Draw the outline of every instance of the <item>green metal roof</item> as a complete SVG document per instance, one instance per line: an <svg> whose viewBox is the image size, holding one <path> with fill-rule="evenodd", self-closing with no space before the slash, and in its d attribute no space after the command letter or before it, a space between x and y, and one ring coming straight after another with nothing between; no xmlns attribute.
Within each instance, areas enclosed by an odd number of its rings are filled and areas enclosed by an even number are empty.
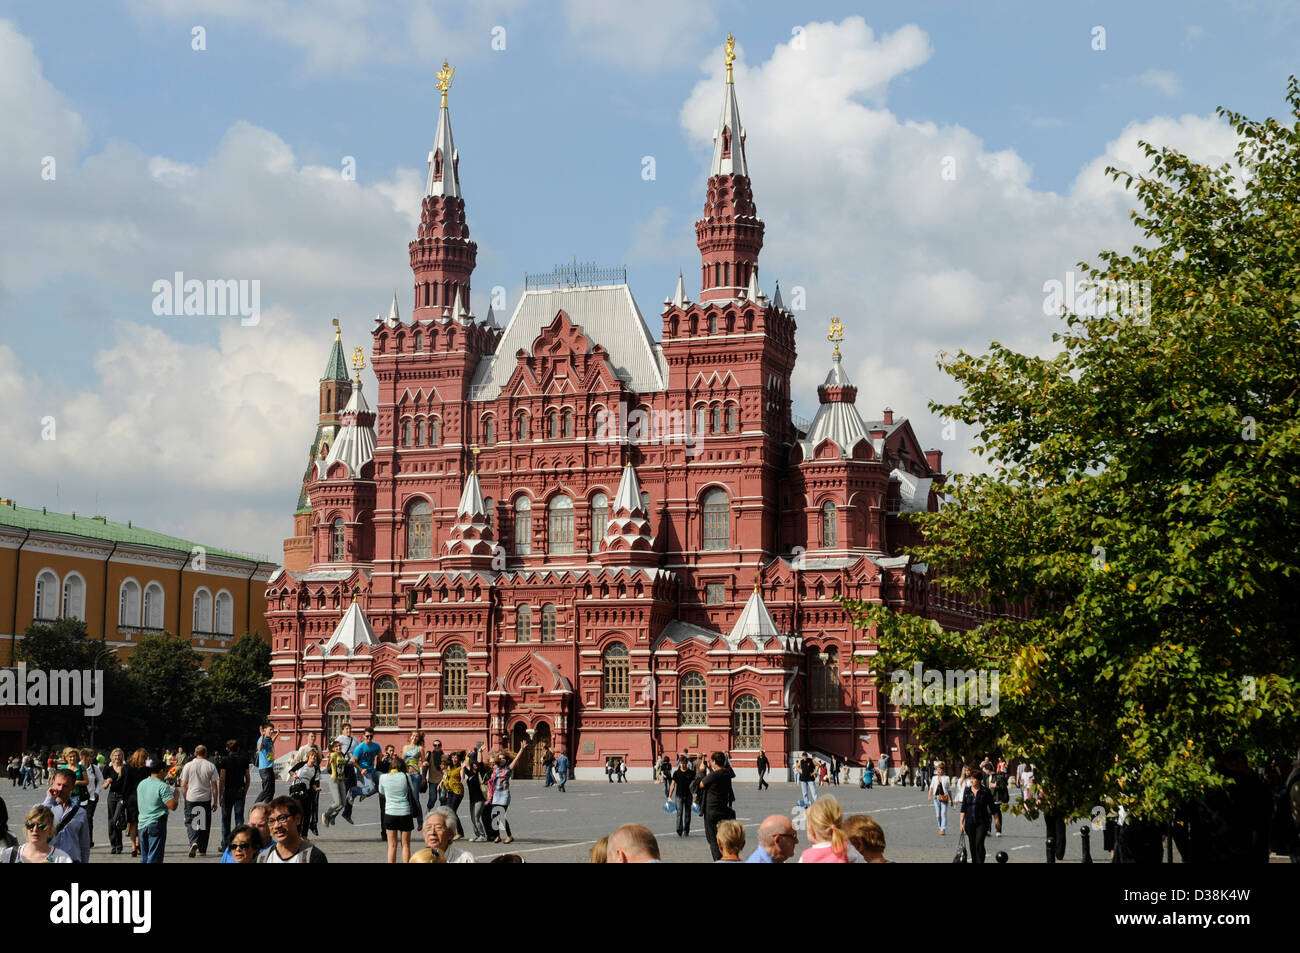
<svg viewBox="0 0 1300 953"><path fill-rule="evenodd" d="M337 381L346 382L350 380L346 361L340 340L336 339L333 344L324 374L320 380L325 381Z"/></svg>
<svg viewBox="0 0 1300 953"><path fill-rule="evenodd" d="M0 525L72 535L82 537L151 547L183 553L191 553L200 545L205 554L249 562L271 561L264 556L219 549L141 528L96 518L51 513L36 509L0 504Z"/></svg>

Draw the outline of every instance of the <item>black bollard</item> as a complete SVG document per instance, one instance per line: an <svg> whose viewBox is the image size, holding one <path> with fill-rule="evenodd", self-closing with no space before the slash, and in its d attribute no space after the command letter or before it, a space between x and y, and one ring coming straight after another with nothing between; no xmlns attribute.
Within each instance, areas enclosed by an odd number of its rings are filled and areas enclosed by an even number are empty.
<svg viewBox="0 0 1300 953"><path fill-rule="evenodd" d="M1054 864L1056 860L1055 839L1050 830L1046 839L1047 863Z"/></svg>
<svg viewBox="0 0 1300 953"><path fill-rule="evenodd" d="M1088 864L1093 863L1090 852L1090 824L1085 824L1080 828L1082 852L1082 863Z"/></svg>
<svg viewBox="0 0 1300 953"><path fill-rule="evenodd" d="M995 856L996 862L999 864L1004 864L1008 862L1009 856L1006 851L998 851Z"/></svg>

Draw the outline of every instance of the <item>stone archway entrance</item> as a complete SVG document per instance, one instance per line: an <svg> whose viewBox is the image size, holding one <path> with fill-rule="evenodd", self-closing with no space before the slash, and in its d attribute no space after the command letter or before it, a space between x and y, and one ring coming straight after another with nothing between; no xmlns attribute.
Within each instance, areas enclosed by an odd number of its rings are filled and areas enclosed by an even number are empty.
<svg viewBox="0 0 1300 953"><path fill-rule="evenodd" d="M552 746L550 727L546 722L539 722L529 738L527 725L522 720L513 726L511 733L511 751L517 751L526 744L529 749L524 759L520 761L515 773L516 777L523 779L539 778L544 777L545 769L542 759L546 748Z"/></svg>

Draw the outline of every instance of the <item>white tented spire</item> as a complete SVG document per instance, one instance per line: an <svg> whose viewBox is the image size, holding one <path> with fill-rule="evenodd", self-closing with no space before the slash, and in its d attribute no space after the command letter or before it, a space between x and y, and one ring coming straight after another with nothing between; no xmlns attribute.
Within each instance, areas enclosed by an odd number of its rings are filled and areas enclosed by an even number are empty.
<svg viewBox="0 0 1300 953"><path fill-rule="evenodd" d="M487 315L484 321L484 327L489 328L499 328L492 306L490 305Z"/></svg>
<svg viewBox="0 0 1300 953"><path fill-rule="evenodd" d="M679 308L683 308L686 303L686 296L684 286L684 277L680 271L679 276L675 291L672 300L672 304Z"/></svg>
<svg viewBox="0 0 1300 953"><path fill-rule="evenodd" d="M392 326L396 326L400 321L400 316L397 295L395 290L392 300L388 317L388 323Z"/></svg>
<svg viewBox="0 0 1300 953"><path fill-rule="evenodd" d="M621 510L631 513L643 510L640 484L633 467L630 463L625 465L620 483L613 505L613 510L616 514Z"/></svg>
<svg viewBox="0 0 1300 953"><path fill-rule="evenodd" d="M725 85L724 99L720 117L714 133L714 151L710 175L730 174L748 176L747 163L744 148L745 131L740 120L734 84L728 81Z"/></svg>
<svg viewBox="0 0 1300 953"><path fill-rule="evenodd" d="M756 301L760 297L761 293L759 289L757 276L758 270L757 265L750 268L750 275L748 287L746 293L747 298L752 301Z"/></svg>
<svg viewBox="0 0 1300 953"><path fill-rule="evenodd" d="M761 649L769 639L780 638L781 634L777 628L756 586L751 596L744 607L736 623L727 637L728 642L734 651L744 639L750 639Z"/></svg>
<svg viewBox="0 0 1300 953"><path fill-rule="evenodd" d="M440 109L433 150L429 154L429 173L425 196L438 196L461 197L456 164L458 157L452 137L448 108L444 104Z"/></svg>
<svg viewBox="0 0 1300 953"><path fill-rule="evenodd" d="M465 308L464 310L459 287L457 287L455 294L451 311L451 317L458 321L463 321Z"/></svg>
<svg viewBox="0 0 1300 953"><path fill-rule="evenodd" d="M784 307L779 286L779 282L776 282L772 303L773 308L783 311Z"/></svg>
<svg viewBox="0 0 1300 953"><path fill-rule="evenodd" d="M480 482L476 471L472 471L465 484L457 511L457 517L466 516L470 517L477 516L484 516L486 512L484 499L482 494Z"/></svg>
<svg viewBox="0 0 1300 953"><path fill-rule="evenodd" d="M326 655L337 645L343 645L350 655L363 646L374 647L380 643L358 603L354 600L334 630L324 649Z"/></svg>

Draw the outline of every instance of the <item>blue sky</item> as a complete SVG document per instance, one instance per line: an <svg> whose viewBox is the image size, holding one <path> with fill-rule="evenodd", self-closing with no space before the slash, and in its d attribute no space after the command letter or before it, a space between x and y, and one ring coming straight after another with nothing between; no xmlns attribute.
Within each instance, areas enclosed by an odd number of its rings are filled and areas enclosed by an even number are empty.
<svg viewBox="0 0 1300 953"><path fill-rule="evenodd" d="M450 103L471 232L480 247L474 306L483 315L489 287L503 285L512 308L523 274L577 258L628 267L631 285L652 332L678 270L696 271L693 224L701 209L713 124L721 96L721 44L729 30L738 38L737 86L758 210L768 226L760 283L806 287L795 401L810 416L825 365L825 323L839 313L849 329L844 353L868 418L887 403L913 420L926 446L941 443L924 401L952 396L933 366L938 350L979 349L995 338L1032 350L1048 348L1053 324L1041 314L1041 285L1104 247L1133 244L1128 199L1098 173L1106 163L1139 164L1136 138L1155 135L1200 157L1229 157L1233 137L1212 115L1220 103L1253 116L1279 115L1300 32L1296 8L1282 3L804 4L796 21L788 4L669 3L648 7L591 2L461 4L140 0L62 5L0 4L0 98L9 127L0 147L0 199L8 224L0 238L0 396L18 412L0 426L14 451L0 468L0 493L30 504L105 513L222 545L277 554L296 493L332 316L341 316L348 345L366 344L370 321L397 289L404 314L411 310L407 256L437 110L433 74L445 56L457 69ZM179 270L196 277L259 278L265 319L254 329L230 319L157 317L150 311L152 281ZM944 449L947 467L973 466L968 435ZM935 171L944 155L957 157L958 181L945 183ZM339 180L343 156L356 157L356 182ZM58 440L39 440L45 416L58 420ZM45 155L58 160L55 182L39 177ZM193 27L203 26L206 50L192 50ZM642 179L643 156L654 156L655 179Z"/></svg>

